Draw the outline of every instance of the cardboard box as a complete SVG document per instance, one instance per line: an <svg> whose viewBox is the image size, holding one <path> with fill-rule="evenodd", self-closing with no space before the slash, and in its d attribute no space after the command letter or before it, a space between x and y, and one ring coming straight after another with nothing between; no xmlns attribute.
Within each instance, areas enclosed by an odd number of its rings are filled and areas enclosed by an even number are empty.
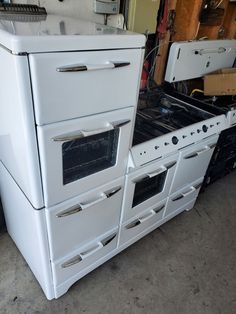
<svg viewBox="0 0 236 314"><path fill-rule="evenodd" d="M204 94L207 95L211 96L230 95L236 95L236 68L225 68L209 74L208 74L204 76Z"/></svg>

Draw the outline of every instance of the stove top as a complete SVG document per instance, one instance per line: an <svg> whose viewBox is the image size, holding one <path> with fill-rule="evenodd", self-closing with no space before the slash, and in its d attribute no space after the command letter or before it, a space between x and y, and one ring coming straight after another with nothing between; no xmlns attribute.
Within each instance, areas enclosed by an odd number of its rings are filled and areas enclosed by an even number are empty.
<svg viewBox="0 0 236 314"><path fill-rule="evenodd" d="M217 111L217 114L208 112L202 108L198 108L191 103L201 102L186 96L187 101L177 98L161 89L151 91L140 95L134 131L133 145L130 151L129 168L135 168L146 164L157 159L173 153L187 146L189 146L213 135L218 134L226 127L226 122L225 115ZM202 103L202 107L206 104Z"/></svg>
<svg viewBox="0 0 236 314"><path fill-rule="evenodd" d="M144 108L138 110L137 112L135 128L134 132L133 145L136 145L146 141L180 129L188 126L205 120L214 116L209 113L177 100L172 98L165 94L156 92L151 94L143 95L140 96L139 105Z"/></svg>

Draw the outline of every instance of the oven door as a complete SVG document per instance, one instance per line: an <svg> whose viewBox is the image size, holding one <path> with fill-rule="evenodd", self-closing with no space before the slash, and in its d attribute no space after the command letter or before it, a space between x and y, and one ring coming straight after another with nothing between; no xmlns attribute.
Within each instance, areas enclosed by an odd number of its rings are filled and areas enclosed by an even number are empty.
<svg viewBox="0 0 236 314"><path fill-rule="evenodd" d="M139 169L131 174L127 175L126 180L125 189L125 193L122 212L122 223L133 217L163 200L168 196L169 192L176 168L177 163L179 154L177 153L169 157L159 160L152 163Z"/></svg>
<svg viewBox="0 0 236 314"><path fill-rule="evenodd" d="M211 137L206 140L199 143L191 146L182 150L181 149L180 157L177 169L171 190L171 194L176 192L187 185L191 184L200 178L205 176L211 158L217 143L219 135L216 135Z"/></svg>
<svg viewBox="0 0 236 314"><path fill-rule="evenodd" d="M45 204L48 207L85 192L115 179L124 175L126 170L128 153L130 142L133 116L134 112L133 107L121 110L102 114L39 127L37 127L39 148L43 185Z"/></svg>

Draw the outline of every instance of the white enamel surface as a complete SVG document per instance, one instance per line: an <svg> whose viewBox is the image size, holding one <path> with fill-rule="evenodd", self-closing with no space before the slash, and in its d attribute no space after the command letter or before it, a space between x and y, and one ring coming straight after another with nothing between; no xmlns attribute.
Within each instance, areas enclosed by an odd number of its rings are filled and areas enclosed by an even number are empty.
<svg viewBox="0 0 236 314"><path fill-rule="evenodd" d="M195 201L198 195L200 190L200 186L204 179L204 177L202 177L190 184L188 184L183 188L172 194L168 199L168 200L165 211L164 216L165 217L171 214L180 208L184 206L190 202ZM181 199L180 196L184 196ZM189 211L192 208L188 208Z"/></svg>
<svg viewBox="0 0 236 314"><path fill-rule="evenodd" d="M231 110L233 111L230 111L227 113L227 117L228 127L230 127L236 124L236 110Z"/></svg>
<svg viewBox="0 0 236 314"><path fill-rule="evenodd" d="M43 207L43 201L39 162L37 147L37 143L34 120L34 116L29 73L27 56L13 56L4 49L0 49L1 84L0 85L1 102L0 109L0 159L11 174L23 192L35 208L39 208Z"/></svg>
<svg viewBox="0 0 236 314"><path fill-rule="evenodd" d="M60 53L48 54L33 54L29 56L36 119L36 123L39 125L70 119L132 106L136 106L137 102L137 93L140 77L142 57L143 53L141 49L134 49L130 50L121 50ZM93 67L93 70L72 73L58 72L57 68L74 65L84 65L89 68ZM95 66L105 67L113 62L127 62L131 64L120 68L96 69Z"/></svg>
<svg viewBox="0 0 236 314"><path fill-rule="evenodd" d="M15 54L24 52L31 53L43 52L62 51L88 50L101 49L135 48L144 47L146 39L144 35L136 34L100 24L67 17L63 17L55 15L48 15L45 20L37 22L21 22L0 20L0 43Z"/></svg>
<svg viewBox="0 0 236 314"><path fill-rule="evenodd" d="M37 127L42 175L45 203L46 207L52 206L77 195L88 191L124 175L126 170L133 118L134 112L134 108L127 108L120 110L114 111L94 116L91 116L79 119L75 119L64 122ZM121 120L125 120L128 119L132 121L120 128L120 135L118 145L118 149L117 160L115 166L85 177L81 179L65 185L63 185L63 178L62 149L62 142L53 141L53 138L64 135L78 132L83 129L87 130L100 129L106 127L110 123Z"/></svg>
<svg viewBox="0 0 236 314"><path fill-rule="evenodd" d="M142 212L146 209L157 204L168 196L174 176L175 171L178 160L179 155L178 153L172 156L151 163L138 169L131 173L126 176L125 192L122 213L122 223L137 215ZM142 178L146 175L164 167L170 163L177 163L167 171L167 174L165 180L163 188L159 193L139 204L132 208L133 199L135 190L135 183L138 178Z"/></svg>
<svg viewBox="0 0 236 314"><path fill-rule="evenodd" d="M211 147L211 145L216 145L219 136L215 135L206 140L201 142L196 145L193 145L188 148L183 149L180 153L180 157L174 179L172 185L171 190L171 194L177 191L183 187L191 184L199 178L204 176L208 167L211 157L214 151L215 147ZM185 158L195 153L197 153L197 155L191 158Z"/></svg>
<svg viewBox="0 0 236 314"><path fill-rule="evenodd" d="M68 254L78 248L85 245L102 234L110 231L111 229L118 228L121 211L121 207L124 189L124 178L116 180L89 192L72 199L54 207L46 209L46 217L48 228L49 243L51 255L51 259L55 260ZM92 200L99 199L103 193L112 190L120 188L118 192L109 198L104 199L96 204L87 207L79 212L63 217L58 217L59 214L64 212L71 208L77 207Z"/></svg>
<svg viewBox="0 0 236 314"><path fill-rule="evenodd" d="M45 216L45 210L35 210L33 208L0 161L0 188L6 223L8 232L21 252L41 286L47 298L51 299L55 298L54 294L51 270L48 244L47 239L47 232Z"/></svg>
<svg viewBox="0 0 236 314"><path fill-rule="evenodd" d="M207 74L222 68L228 67L232 67L236 57L236 40L204 40L206 41L179 42L173 43L170 49L165 78L165 81L170 82L175 82L201 77Z"/></svg>
<svg viewBox="0 0 236 314"><path fill-rule="evenodd" d="M52 262L52 269L55 287L61 284L69 279L73 279L73 277L79 277L81 271L83 271L88 267L113 251L117 250L118 229L113 229L90 242L77 250L70 252L70 254L64 257L56 262ZM79 262L69 267L63 267L63 265L75 257L82 254L83 252L87 252L96 247L99 249L94 250L94 253L90 254L84 258ZM116 236L110 243L105 246L101 246L101 241L114 234L116 234Z"/></svg>

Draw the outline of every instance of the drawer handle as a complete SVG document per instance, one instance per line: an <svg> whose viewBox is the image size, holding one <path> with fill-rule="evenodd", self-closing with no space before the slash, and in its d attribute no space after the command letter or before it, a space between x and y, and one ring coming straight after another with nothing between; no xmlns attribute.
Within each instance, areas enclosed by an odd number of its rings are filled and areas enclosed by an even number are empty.
<svg viewBox="0 0 236 314"><path fill-rule="evenodd" d="M134 228L138 226L144 222L148 220L160 212L165 208L165 204L157 208L152 210L148 213L145 215L141 217L136 219L130 223L126 226L126 229L130 229Z"/></svg>
<svg viewBox="0 0 236 314"><path fill-rule="evenodd" d="M58 73L59 72L63 73L68 72L76 72L93 71L98 70L113 69L118 68L125 67L130 65L130 62L107 62L109 63L101 64L81 64L66 66L59 67L56 69Z"/></svg>
<svg viewBox="0 0 236 314"><path fill-rule="evenodd" d="M56 215L58 219L59 218L63 218L77 213L83 210L101 202L106 199L109 199L120 191L121 191L122 187L120 186L105 192L103 192L99 198L91 201L87 201L83 203L82 202L79 204L67 210Z"/></svg>
<svg viewBox="0 0 236 314"><path fill-rule="evenodd" d="M177 196L176 198L172 199L173 202L177 201L191 194L196 191L196 188L195 187L191 187L189 191L185 193L183 193Z"/></svg>
<svg viewBox="0 0 236 314"><path fill-rule="evenodd" d="M90 249L88 249L88 250L81 253L80 252L80 256L83 258L81 259L84 259L94 254L102 248L103 248L103 244L100 242L98 243L93 247Z"/></svg>
<svg viewBox="0 0 236 314"><path fill-rule="evenodd" d="M197 157L202 154L207 152L211 150L213 147L207 146L203 149L195 152L194 152L188 155L184 156L184 159L189 159Z"/></svg>
<svg viewBox="0 0 236 314"><path fill-rule="evenodd" d="M165 204L163 205L162 206L155 209L152 210L157 214L162 211L165 207Z"/></svg>
<svg viewBox="0 0 236 314"><path fill-rule="evenodd" d="M75 206L67 210L56 215L57 218L63 218L68 216L73 215L81 211L82 211L82 209L80 205L76 205L78 206Z"/></svg>
<svg viewBox="0 0 236 314"><path fill-rule="evenodd" d="M109 123L106 127L93 130L81 130L77 132L79 133L67 135L55 137L54 136L53 141L58 142L64 142L82 139L82 138L98 134L106 132L123 127L124 126L131 122L131 120L129 119L124 119L126 120L121 120L114 122Z"/></svg>
<svg viewBox="0 0 236 314"><path fill-rule="evenodd" d="M92 248L77 255L68 261L61 265L63 269L64 268L67 268L79 263L80 262L86 258L92 255L101 249L106 246L110 243L116 238L117 234L118 233L113 233L113 234L108 237L107 237L100 242L99 242L93 247Z"/></svg>
<svg viewBox="0 0 236 314"><path fill-rule="evenodd" d="M79 263L80 261L81 263L82 259L80 255L78 255L68 261L61 265L63 269L64 268L67 268Z"/></svg>

